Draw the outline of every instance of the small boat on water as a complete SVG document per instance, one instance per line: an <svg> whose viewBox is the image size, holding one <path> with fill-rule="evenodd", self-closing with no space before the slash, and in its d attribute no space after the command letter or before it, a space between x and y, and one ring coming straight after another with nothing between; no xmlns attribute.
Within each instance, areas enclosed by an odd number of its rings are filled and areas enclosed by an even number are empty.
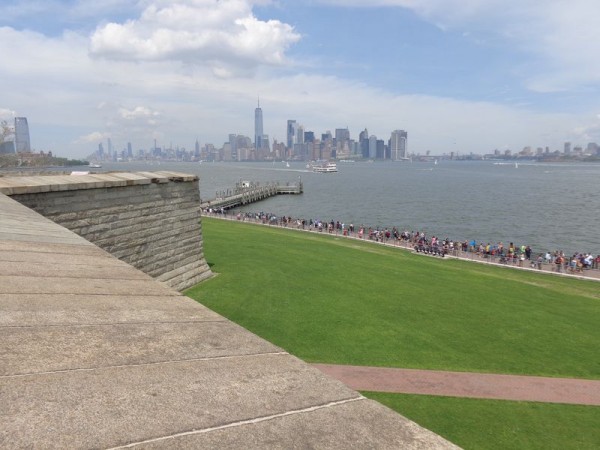
<svg viewBox="0 0 600 450"><path fill-rule="evenodd" d="M90 162L88 166L90 168L102 168L102 165L97 163L92 163Z"/></svg>
<svg viewBox="0 0 600 450"><path fill-rule="evenodd" d="M337 172L337 166L335 162L325 162L315 165L313 165L312 168L313 172L320 173L332 173Z"/></svg>

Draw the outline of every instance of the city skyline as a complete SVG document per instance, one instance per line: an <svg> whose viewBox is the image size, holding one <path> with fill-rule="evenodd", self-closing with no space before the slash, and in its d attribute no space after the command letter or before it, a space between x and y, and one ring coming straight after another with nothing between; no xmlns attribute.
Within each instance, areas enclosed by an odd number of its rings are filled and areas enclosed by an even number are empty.
<svg viewBox="0 0 600 450"><path fill-rule="evenodd" d="M268 135L263 133L263 112L259 101L254 112L254 140L243 134L229 133L227 141L220 147L210 143L201 146L196 138L193 151L178 145L173 147L172 143L165 147L158 145L156 139L151 149L141 148L133 152L132 142L127 142L127 147L120 151L113 148L111 138L107 138L107 153L101 141L98 145L98 149L86 157L92 160L137 160L206 161L279 161L351 160L355 159L393 161L431 161L439 158L462 160L484 159L509 160L525 159L543 161L583 160L596 161L600 154L600 145L595 142L588 142L585 146L564 142L561 149L552 149L548 146L542 147L524 146L520 151L509 149L488 151L480 153L471 152L464 154L454 151L447 151L439 153L425 152L408 152L408 131L400 129L392 130L387 142L368 132L367 127L358 134L358 139L354 139L349 128L336 128L334 134L329 130L319 134L307 129L295 119L288 119L286 129L286 142L279 142L274 138L272 148L268 141Z"/></svg>
<svg viewBox="0 0 600 450"><path fill-rule="evenodd" d="M47 2L7 0L0 21L0 39L6 43L0 71L6 89L0 102L0 119L11 122L16 117L29 117L32 148L83 158L109 137L120 146L132 141L135 148L150 148L155 140L192 149L195 141L221 146L231 132L250 136L269 135L269 141L287 142L286 120L293 117L308 130L365 129L387 140L390 132L400 127L411 132L411 152L420 153L518 151L525 146L562 149L565 141L584 148L588 142L600 142L600 63L596 57L600 34L595 18L600 16L600 3L580 0L567 3L549 0L542 5L517 2L375 0L371 2L324 0L311 2L232 0L226 2L211 0L125 2L77 0ZM256 122L247 111L258 96L269 111L262 120L263 133L256 133Z"/></svg>

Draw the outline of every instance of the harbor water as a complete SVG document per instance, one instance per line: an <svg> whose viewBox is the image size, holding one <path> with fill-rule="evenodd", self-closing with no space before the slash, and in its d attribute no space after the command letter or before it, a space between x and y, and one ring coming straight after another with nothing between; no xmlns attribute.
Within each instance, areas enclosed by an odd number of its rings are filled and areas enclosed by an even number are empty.
<svg viewBox="0 0 600 450"><path fill-rule="evenodd" d="M491 243L501 242L530 245L535 252L561 250L568 254L576 252L600 253L600 164L592 163L506 163L495 161L442 161L438 163L382 162L338 163L338 173L312 173L303 162L277 163L146 163L142 162L104 163L102 170L142 171L169 170L198 174L202 201L214 198L241 181L295 183L300 180L304 183L304 194L278 196L237 209L243 212L265 212L297 218L312 219L383 228L396 226L401 230L420 231L443 238Z"/></svg>

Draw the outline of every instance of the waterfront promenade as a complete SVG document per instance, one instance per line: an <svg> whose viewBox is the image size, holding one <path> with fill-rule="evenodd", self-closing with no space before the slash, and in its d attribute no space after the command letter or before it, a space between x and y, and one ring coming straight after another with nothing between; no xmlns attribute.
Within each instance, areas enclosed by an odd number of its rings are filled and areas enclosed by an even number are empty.
<svg viewBox="0 0 600 450"><path fill-rule="evenodd" d="M119 260L89 242L0 193L0 444L2 448L253 448L457 448L450 443L383 406L368 399L289 354Z"/></svg>
<svg viewBox="0 0 600 450"><path fill-rule="evenodd" d="M442 257L414 251L415 243L407 241L393 239L375 240L369 239L365 232L361 237L358 232L346 234L334 228L331 233L325 228L319 231L317 227L301 226L294 222L284 225L278 221L256 220L230 212L223 213L215 212L211 213L203 211L204 216L233 221L245 222L258 225L283 228L296 231L315 233L346 239L359 240L373 244L396 248L407 251L426 257L442 258ZM445 255L443 259L458 259L486 265L493 265L500 268L521 270L548 274L565 277L596 281L600 281L600 269L588 269L580 271L574 271L564 268L558 273L555 264L545 262L539 267L528 260L522 261L514 260L510 262L503 262L500 257L490 257L474 251L458 251L453 254Z"/></svg>

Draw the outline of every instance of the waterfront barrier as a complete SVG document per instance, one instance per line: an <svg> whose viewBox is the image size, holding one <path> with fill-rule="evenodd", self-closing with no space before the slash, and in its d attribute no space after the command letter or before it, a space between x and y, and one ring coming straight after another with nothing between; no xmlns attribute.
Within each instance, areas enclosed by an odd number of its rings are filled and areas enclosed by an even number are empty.
<svg viewBox="0 0 600 450"><path fill-rule="evenodd" d="M253 182L243 182L237 183L234 189L225 191L217 192L215 198L201 203L202 210L215 209L229 209L263 200L278 195L297 195L303 193L303 184L299 179L298 183L291 183L281 184L277 182L269 183L263 185Z"/></svg>

